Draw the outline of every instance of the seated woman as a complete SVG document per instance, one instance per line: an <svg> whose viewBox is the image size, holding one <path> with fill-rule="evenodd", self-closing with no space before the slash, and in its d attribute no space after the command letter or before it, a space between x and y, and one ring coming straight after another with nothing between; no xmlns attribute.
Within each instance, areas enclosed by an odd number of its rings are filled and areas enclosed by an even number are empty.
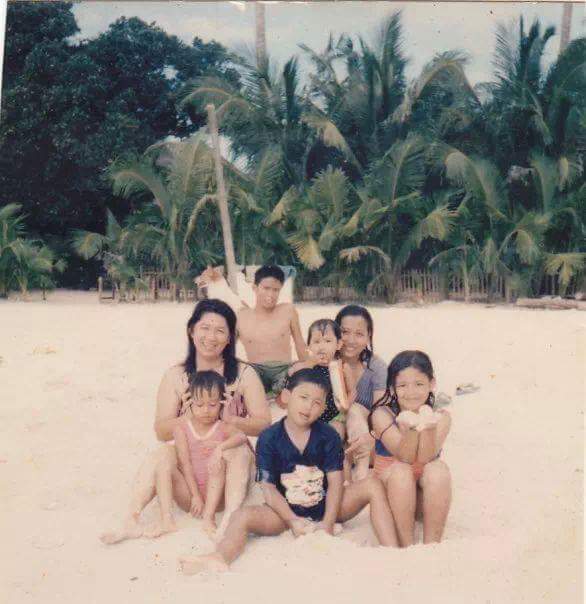
<svg viewBox="0 0 586 604"><path fill-rule="evenodd" d="M354 480L361 480L368 476L370 463L375 441L369 433L367 419L373 403L384 395L386 386L387 368L386 363L373 353L373 335L374 329L372 317L366 307L355 305L347 305L340 310L335 319L341 330L342 345L340 356L343 362L344 377L351 404L346 417L346 427L349 446L345 453L354 463Z"/></svg>
<svg viewBox="0 0 586 604"><path fill-rule="evenodd" d="M156 536L176 529L173 520L167 515L161 518L161 524L146 534L139 522L140 513L159 491L159 497L173 499L185 511L190 511L192 504L191 492L184 476L179 469L176 449L172 440L174 431L184 423L183 416L191 404L187 391L197 371L215 371L224 377L227 385L222 420L248 436L256 436L272 422L263 386L254 369L236 359L236 315L228 305L217 299L199 301L187 324L188 351L185 361L168 369L163 376L157 395L157 407L154 427L158 439L167 443L149 455L140 468L133 488L129 510L121 529L101 535L102 542L109 544L143 536ZM254 457L251 446L247 443L223 452L225 475L224 517L218 531L221 535L231 516L245 498Z"/></svg>

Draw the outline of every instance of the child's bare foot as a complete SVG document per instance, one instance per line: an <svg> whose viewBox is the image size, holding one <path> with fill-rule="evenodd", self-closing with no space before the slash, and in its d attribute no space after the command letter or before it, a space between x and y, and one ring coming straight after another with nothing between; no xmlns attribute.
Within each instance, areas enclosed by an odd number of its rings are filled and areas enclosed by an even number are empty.
<svg viewBox="0 0 586 604"><path fill-rule="evenodd" d="M203 529L208 536L213 540L216 535L217 531L217 526L213 518L203 518L202 525Z"/></svg>
<svg viewBox="0 0 586 604"><path fill-rule="evenodd" d="M219 553L215 553L207 555L194 557L184 557L179 559L180 568L184 575L191 575L207 571L216 572L224 572L229 570L229 566L224 560Z"/></svg>
<svg viewBox="0 0 586 604"><path fill-rule="evenodd" d="M152 539L157 538L165 534L170 533L177 531L177 527L173 518L169 518L164 520L149 527L143 531L143 537Z"/></svg>
<svg viewBox="0 0 586 604"><path fill-rule="evenodd" d="M121 529L117 531L107 532L100 535L100 539L104 544L109 545L116 544L129 539L136 539L142 537L144 530L136 520L126 522L126 525Z"/></svg>

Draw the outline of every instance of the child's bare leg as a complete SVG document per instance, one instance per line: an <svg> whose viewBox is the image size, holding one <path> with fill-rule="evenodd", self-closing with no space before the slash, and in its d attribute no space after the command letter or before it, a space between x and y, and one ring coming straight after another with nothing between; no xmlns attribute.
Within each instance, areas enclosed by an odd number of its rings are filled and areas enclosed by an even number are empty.
<svg viewBox="0 0 586 604"><path fill-rule="evenodd" d="M249 482L251 466L253 462L253 455L251 450L246 443L238 447L225 451L223 455L226 462L225 483L225 510L217 533L218 539L222 536L228 525L231 516L242 504L246 496Z"/></svg>
<svg viewBox="0 0 586 604"><path fill-rule="evenodd" d="M381 481L373 476L353 483L344 489L338 520L344 522L356 516L366 505L370 504L370 518L375 534L381 545L398 547L398 541L392 514L388 501L385 488Z"/></svg>
<svg viewBox="0 0 586 604"><path fill-rule="evenodd" d="M343 423L336 420L329 421L330 426L334 428L340 437L343 444L346 436L346 431L345 426ZM343 474L344 484L350 484L351 480L351 465L347 457L345 455L343 465Z"/></svg>
<svg viewBox="0 0 586 604"><path fill-rule="evenodd" d="M159 524L155 524L151 529L144 531L144 536L150 538L156 538L166 533L173 532L177 529L172 513L173 507L173 474L177 469L177 461L175 449L168 449L167 454L159 457L155 471L155 477L156 491L160 508L161 519Z"/></svg>
<svg viewBox="0 0 586 604"><path fill-rule="evenodd" d="M189 575L208 570L220 571L228 569L230 564L243 552L249 533L265 536L279 535L286 530L287 526L281 518L269 507L265 505L240 508L232 516L224 536L217 546L216 551L211 554L203 556L179 558L182 572Z"/></svg>
<svg viewBox="0 0 586 604"><path fill-rule="evenodd" d="M367 419L368 415L368 410L363 406L357 403L353 403L350 408L347 415L346 426L349 441L369 432ZM366 456L359 459L354 459L354 480L356 481L364 479L368 477L370 456Z"/></svg>
<svg viewBox="0 0 586 604"><path fill-rule="evenodd" d="M218 509L224 493L226 477L226 464L223 460L219 472L210 473L208 480L205 502L203 513L203 526L206 533L211 537L215 534L216 530L215 515Z"/></svg>
<svg viewBox="0 0 586 604"><path fill-rule="evenodd" d="M414 536L415 513L416 505L416 484L411 465L397 461L395 461L389 468L385 477L386 488L390 505L395 522L400 544L405 547L413 544Z"/></svg>
<svg viewBox="0 0 586 604"><path fill-rule="evenodd" d="M351 484L352 480L352 476L351 472L352 468L351 464L347 457L345 455L343 462L343 482L344 486L347 486Z"/></svg>
<svg viewBox="0 0 586 604"><path fill-rule="evenodd" d="M442 536L451 502L451 475L448 467L442 460L435 460L426 464L420 482L423 492L423 543L429 543L440 542Z"/></svg>
<svg viewBox="0 0 586 604"><path fill-rule="evenodd" d="M157 465L160 460L174 453L174 447L171 445L163 445L153 452L149 454L138 470L132 489L131 500L128 513L121 529L105 533L100 536L101 541L106 544L114 544L127 539L138 538L142 536L143 530L138 521L142 511L146 506L154 497L156 493L155 484L155 474Z"/></svg>

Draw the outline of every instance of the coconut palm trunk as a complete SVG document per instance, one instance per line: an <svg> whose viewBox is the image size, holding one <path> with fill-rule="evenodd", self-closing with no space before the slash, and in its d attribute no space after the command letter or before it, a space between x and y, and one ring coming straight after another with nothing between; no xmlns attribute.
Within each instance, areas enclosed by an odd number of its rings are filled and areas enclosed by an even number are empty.
<svg viewBox="0 0 586 604"><path fill-rule="evenodd" d="M464 302L469 303L471 298L470 289L470 280L468 272L466 255L462 262L462 273L464 292Z"/></svg>
<svg viewBox="0 0 586 604"><path fill-rule="evenodd" d="M561 27L560 50L559 49L560 54L564 51L568 44L570 39L573 7L573 2L563 2L562 22Z"/></svg>
<svg viewBox="0 0 586 604"><path fill-rule="evenodd" d="M209 103L206 107L208 118L208 126L212 141L217 184L217 192L223 235L224 247L228 277L228 282L233 291L237 293L236 269L235 256L230 217L228 209L227 199L219 143L219 139L217 119L214 105Z"/></svg>
<svg viewBox="0 0 586 604"><path fill-rule="evenodd" d="M257 68L262 71L266 64L267 51L266 50L266 33L265 10L264 4L260 2L255 2L255 43L257 64Z"/></svg>

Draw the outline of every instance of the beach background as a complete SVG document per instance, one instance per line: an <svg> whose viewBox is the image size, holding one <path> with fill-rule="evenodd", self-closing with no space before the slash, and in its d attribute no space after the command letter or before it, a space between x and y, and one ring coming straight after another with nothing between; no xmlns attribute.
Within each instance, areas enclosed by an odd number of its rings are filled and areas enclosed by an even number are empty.
<svg viewBox="0 0 586 604"><path fill-rule="evenodd" d="M178 571L178 556L212 549L197 520L177 510L178 532L153 541L137 540L110 547L100 544L98 534L116 524L126 508L133 477L145 454L157 446L153 428L156 389L165 368L183 359L186 341L185 326L193 304L99 304L95 293L56 291L44 302L0 301L0 493L3 564L0 601L9 603L142 602L271 603L356 602L583 602L583 505L585 360L584 313L575 310L549 311L446 302L418 308L371 306L375 327L375 352L388 362L395 353L407 348L420 348L432 356L440 390L452 395L458 382L477 382L479 392L452 398L453 427L442 455L452 470L454 495L443 543L400 550L375 548L366 513L346 525L341 537L315 534L295 540L289 533L276 538L252 538L246 552L227 574L184 577ZM301 304L299 310L303 331L316 318L333 317L339 307ZM144 521L154 520L157 509L150 506Z"/></svg>

